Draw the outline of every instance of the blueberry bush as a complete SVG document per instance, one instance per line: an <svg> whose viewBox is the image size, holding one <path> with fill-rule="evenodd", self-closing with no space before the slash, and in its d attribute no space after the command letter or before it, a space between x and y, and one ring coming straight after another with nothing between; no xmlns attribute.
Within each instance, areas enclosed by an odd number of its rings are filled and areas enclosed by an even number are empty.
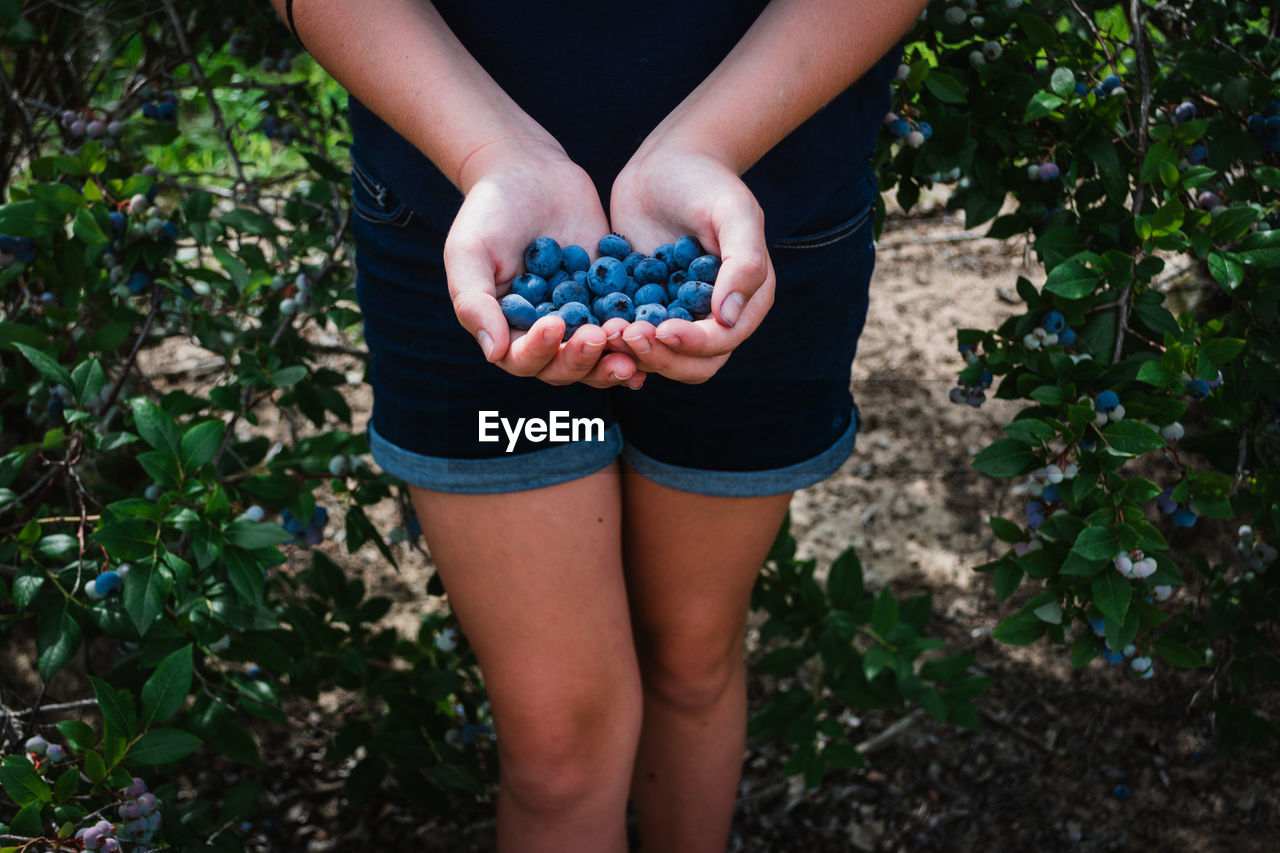
<svg viewBox="0 0 1280 853"><path fill-rule="evenodd" d="M371 544L392 567L421 541L417 520L398 482L374 470L343 393L358 378L331 365L362 359L348 228L345 98L261 2L186 5L122 0L47 3L0 0L0 423L0 639L34 670L39 686L24 707L0 708L0 849L238 849L262 788L258 777L196 799L177 796L194 762L215 758L248 768L262 765L264 743L308 722L306 708L332 690L358 698L327 737L329 760L347 763L347 796L357 806L385 787L430 812L489 792L497 762L487 704L473 655L444 607L431 608L412 637L386 627L391 602L345 574L334 555ZM1276 268L1276 145L1274 14L1248 4L1043 3L1031 14L1014 0L930 6L912 34L877 158L883 184L910 210L924 185L953 185L949 204L996 238L1025 234L1047 269L1044 282L1017 281L1028 309L998 329L960 331L965 364L953 400L979 405L988 391L1029 404L974 464L995 477L1028 477L1026 518L991 520L1012 552L984 568L1007 599L1029 574L1044 587L996 632L1006 642L1068 641L1079 666L1101 653L1158 678L1157 661L1225 673L1221 731L1262 735L1273 726L1251 708L1250 694L1275 680L1276 540ZM781 685L752 720L752 733L791 745L787 770L816 785L828 767L856 767L861 759L841 720L845 708L919 706L936 719L976 728L975 698L990 682L927 633L930 599L868 591L852 550L820 574L783 528L752 598L764 616L760 669ZM195 343L217 363L169 390L156 369L182 340ZM1171 268L1197 283L1175 291Z"/></svg>
<svg viewBox="0 0 1280 853"><path fill-rule="evenodd" d="M1159 678L1163 666L1203 670L1211 690L1216 738L1224 749L1275 735L1278 721L1259 712L1257 700L1279 682L1280 571L1274 567L1280 535L1280 387L1277 310L1280 299L1280 52L1276 39L1280 17L1274 5L1193 0L1178 3L966 2L929 6L907 47L878 159L882 181L910 211L924 187L946 185L947 206L992 238L1024 238L1044 269L1043 277L1015 282L1025 309L993 330L959 329L957 346L964 361L951 401L980 406L992 387L997 398L1024 403L1017 415L973 462L986 475L1013 479L1024 506L1015 518L991 517L991 530L1010 550L984 567L1002 601L1026 583L1035 591L994 633L1007 644L1066 643L1077 668L1100 656L1140 678Z"/></svg>

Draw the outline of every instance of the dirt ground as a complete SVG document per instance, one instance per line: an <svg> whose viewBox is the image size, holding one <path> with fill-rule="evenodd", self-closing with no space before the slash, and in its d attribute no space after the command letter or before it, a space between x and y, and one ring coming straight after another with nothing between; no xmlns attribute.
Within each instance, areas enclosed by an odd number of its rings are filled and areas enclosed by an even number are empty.
<svg viewBox="0 0 1280 853"><path fill-rule="evenodd" d="M947 215L929 217L893 218L882 235L870 314L852 377L864 423L855 454L835 476L796 495L791 514L801 556L815 556L821 565L850 545L857 547L871 585L889 584L898 595L931 591L936 611L928 630L973 655L978 670L995 677L995 686L977 701L985 726L977 735L912 714L893 737L867 754L867 770L829 773L817 791L805 792L779 772L786 755L772 742L750 742L730 851L771 851L1245 851L1280 850L1277 746L1220 760L1214 752L1204 675L1161 667L1149 682L1130 679L1126 668L1095 664L1072 672L1064 648L1013 648L990 639L990 631L1019 601L998 603L988 578L971 570L999 552L984 515L1013 506L1012 484L989 479L968 466L971 455L995 437L1017 408L993 399L978 410L946 400L960 363L954 334L957 327L991 328L1011 312L1015 276L1033 268L1021 241L975 240ZM267 798L250 831L251 849L291 851L369 850L478 851L492 849L492 804L480 803L439 819L416 814L392 796L355 815L344 808L339 786L346 769L322 762L323 744L301 726L266 753ZM425 605L429 563L408 551L400 574L393 573L371 545L350 556L333 542L329 551L375 592L397 600L389 619L404 632L415 631ZM872 738L903 719L899 713L871 712L852 717L858 739ZM193 780L193 795L207 795L236 783L230 768L210 767ZM349 391L358 429L369 413L368 389L355 384ZM754 706L763 701L763 682L753 677L749 690ZM374 521L385 531L395 524L389 504ZM337 365L358 380L358 363ZM1128 785L1131 797L1116 797L1116 785ZM310 722L326 728L323 709ZM155 354L172 365L175 353Z"/></svg>

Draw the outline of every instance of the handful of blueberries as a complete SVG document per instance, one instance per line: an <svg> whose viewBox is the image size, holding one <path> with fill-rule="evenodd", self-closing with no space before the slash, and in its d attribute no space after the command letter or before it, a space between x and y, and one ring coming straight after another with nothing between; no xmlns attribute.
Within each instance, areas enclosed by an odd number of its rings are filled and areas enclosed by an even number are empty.
<svg viewBox="0 0 1280 853"><path fill-rule="evenodd" d="M629 242L619 234L609 234L598 241L598 259L592 263L586 250L576 245L561 246L551 237L539 237L525 251L526 272L512 281L509 293L501 299L501 307L510 327L527 331L539 318L553 313L565 321L564 340L568 340L579 327L590 324L599 325L617 316L629 322L646 321L656 326L670 317L692 321L705 318L710 312L712 289L721 264L718 257L705 253L695 237L685 236L656 248L652 256L632 251Z"/></svg>

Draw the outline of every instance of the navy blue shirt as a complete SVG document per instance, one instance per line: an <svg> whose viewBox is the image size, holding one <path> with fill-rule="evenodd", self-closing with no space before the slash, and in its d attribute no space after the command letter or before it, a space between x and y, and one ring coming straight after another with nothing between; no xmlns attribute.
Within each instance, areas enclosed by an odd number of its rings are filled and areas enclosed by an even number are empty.
<svg viewBox="0 0 1280 853"><path fill-rule="evenodd" d="M493 0L438 0L435 6L461 42L512 99L560 142L570 157L593 178L607 213L611 183L651 130L719 64L767 5L766 0L651 0L645 3L568 0L552 3L512 3ZM791 234L833 190L843 185L864 167L889 106L889 85L899 61L900 48L894 48L854 84L771 149L742 177L764 209L768 245ZM396 191L415 213L446 233L462 200L461 194L424 155L353 97L350 112L354 140L353 157Z"/></svg>

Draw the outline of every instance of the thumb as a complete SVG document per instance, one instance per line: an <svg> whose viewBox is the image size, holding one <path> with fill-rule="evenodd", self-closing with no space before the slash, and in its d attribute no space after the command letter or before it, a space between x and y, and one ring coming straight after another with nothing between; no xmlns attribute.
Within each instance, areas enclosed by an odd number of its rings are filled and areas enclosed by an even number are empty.
<svg viewBox="0 0 1280 853"><path fill-rule="evenodd" d="M487 361L491 363L498 361L506 355L510 341L509 327L496 296L495 270L484 251L471 251L455 246L445 246L445 269L450 294L455 313L461 325L474 336Z"/></svg>
<svg viewBox="0 0 1280 853"><path fill-rule="evenodd" d="M748 202L735 205L722 221L714 223L722 261L712 296L711 312L722 325L732 327L736 325L746 304L764 284L771 273L771 265L765 241L763 212L751 197Z"/></svg>

